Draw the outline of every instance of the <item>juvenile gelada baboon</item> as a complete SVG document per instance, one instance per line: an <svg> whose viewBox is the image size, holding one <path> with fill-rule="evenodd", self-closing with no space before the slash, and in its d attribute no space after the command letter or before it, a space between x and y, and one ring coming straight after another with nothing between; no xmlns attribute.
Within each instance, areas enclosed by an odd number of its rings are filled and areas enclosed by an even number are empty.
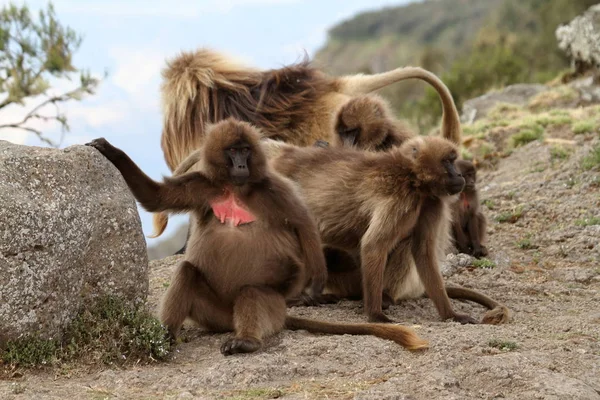
<svg viewBox="0 0 600 400"><path fill-rule="evenodd" d="M457 163L457 168L465 180L465 186L453 208L453 219L452 230L456 247L462 253L469 254L478 258L487 256L488 252L484 244L486 231L486 221L485 217L480 210L478 191L476 186L477 180L477 172L472 162L465 160L459 160Z"/></svg>
<svg viewBox="0 0 600 400"><path fill-rule="evenodd" d="M269 169L258 141L258 133L248 124L227 119L210 128L203 149L202 169L158 182L145 175L127 155L103 139L98 139L89 144L97 149L118 168L135 197L147 211L192 212L194 225L184 260L178 265L161 305L160 318L174 339L186 317L214 332L235 331L235 337L225 341L221 348L223 355L252 352L261 348L264 337L284 329L304 329L317 333L373 335L394 341L411 350L425 348L428 344L407 327L378 324L339 324L286 316L286 301L299 295L311 279L325 280L326 272L318 231L306 207L291 182Z"/></svg>
<svg viewBox="0 0 600 400"><path fill-rule="evenodd" d="M439 268L440 260L444 258L450 242L450 206L462 189L465 181L455 167L457 148L450 141L436 137L414 137L387 152L367 152L350 149L315 146L303 148L268 139L263 140L265 150L275 169L299 184L300 190L317 223L327 256L328 279L324 298L333 301L340 298L364 298L365 310L370 320L383 322L390 321L382 312L384 298L388 304L402 299L419 297L425 294L432 299L442 319L451 319L465 323L476 323L470 316L457 313L452 309L449 297L474 301L490 309L483 318L484 323L504 323L510 318L510 310L475 290L455 287L445 287ZM202 163L202 153L196 150L181 164L176 174Z"/></svg>

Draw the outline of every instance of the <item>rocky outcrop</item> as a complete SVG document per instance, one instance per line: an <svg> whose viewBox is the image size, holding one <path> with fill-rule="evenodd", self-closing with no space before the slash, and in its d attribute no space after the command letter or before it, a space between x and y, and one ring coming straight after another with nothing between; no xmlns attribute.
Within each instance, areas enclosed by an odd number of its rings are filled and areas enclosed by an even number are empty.
<svg viewBox="0 0 600 400"><path fill-rule="evenodd" d="M568 24L560 26L556 31L559 48L567 53L572 60L575 67L580 73L591 67L600 67L600 4L591 7L582 15L575 18Z"/></svg>
<svg viewBox="0 0 600 400"><path fill-rule="evenodd" d="M526 105L530 99L538 94L547 90L546 86L539 84L516 84L507 87L502 90L488 93L479 97L465 101L462 110L461 122L468 124L483 118L499 103L504 103L518 105Z"/></svg>
<svg viewBox="0 0 600 400"><path fill-rule="evenodd" d="M75 146L62 150L16 145L0 140L0 342L26 334L37 334L46 338L57 338L86 301L102 295L113 295L135 303L145 302L148 292L148 264L145 242L135 201L118 171L94 149L83 146Z"/></svg>

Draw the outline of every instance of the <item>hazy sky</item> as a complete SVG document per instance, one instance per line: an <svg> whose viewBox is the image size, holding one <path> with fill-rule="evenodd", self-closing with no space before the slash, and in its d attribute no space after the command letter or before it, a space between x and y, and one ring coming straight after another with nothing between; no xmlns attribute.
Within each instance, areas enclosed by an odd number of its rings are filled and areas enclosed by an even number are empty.
<svg viewBox="0 0 600 400"><path fill-rule="evenodd" d="M161 118L159 103L160 70L164 67L166 58L171 58L179 52L205 46L224 51L258 67L274 68L299 60L305 49L311 56L325 42L328 28L358 12L407 3L412 0L173 0L169 1L147 0L55 0L53 3L59 20L85 36L82 45L75 57L75 65L90 70L99 76L107 69L109 74L96 95L64 106L71 128L63 146L85 143L94 138L103 136L116 146L126 151L147 174L156 179L169 174L160 148ZM35 138L20 131L0 130L0 139L32 145L41 144ZM13 107L0 112L0 122L17 121L26 109ZM35 124L52 137L58 137L59 128L55 125ZM151 219L149 214L141 212L144 234L151 233ZM46 1L33 0L25 2L35 11L46 5ZM182 217L171 220L169 232ZM69 89L68 83L61 83L57 90ZM9 1L0 0L0 4L6 5Z"/></svg>

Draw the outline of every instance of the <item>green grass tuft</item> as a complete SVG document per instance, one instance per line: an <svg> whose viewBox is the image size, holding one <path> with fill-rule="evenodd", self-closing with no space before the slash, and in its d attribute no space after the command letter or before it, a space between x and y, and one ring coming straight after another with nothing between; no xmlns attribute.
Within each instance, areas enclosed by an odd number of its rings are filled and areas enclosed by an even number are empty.
<svg viewBox="0 0 600 400"><path fill-rule="evenodd" d="M582 163L582 168L585 170L589 170L594 168L600 165L600 144L597 144L588 155L583 158Z"/></svg>
<svg viewBox="0 0 600 400"><path fill-rule="evenodd" d="M502 213L496 217L496 221L502 223L514 223L517 221L522 217L523 213L523 207L521 206L517 206L514 210Z"/></svg>
<svg viewBox="0 0 600 400"><path fill-rule="evenodd" d="M482 201L482 204L485 205L488 209L493 210L495 207L496 206L494 201L490 199L486 199Z"/></svg>
<svg viewBox="0 0 600 400"><path fill-rule="evenodd" d="M36 336L29 336L13 341L9 341L0 353L1 363L25 366L37 366L63 363L83 358L89 361L111 364L124 364L131 360L133 362L146 362L165 359L171 350L166 328L145 309L132 307L114 296L99 299L91 306L82 310L65 331L63 341L43 339Z"/></svg>
<svg viewBox="0 0 600 400"><path fill-rule="evenodd" d="M574 133L575 134L582 134L591 133L596 131L599 129L599 125L597 121L589 119L590 120L585 120L574 122L572 125L572 129Z"/></svg>
<svg viewBox="0 0 600 400"><path fill-rule="evenodd" d="M55 340L41 338L36 335L20 338L13 341L8 341L4 349L0 354L0 359L3 363L11 365L18 365L27 367L37 365L41 366L46 365L50 365L55 361L57 353L60 347L60 343Z"/></svg>
<svg viewBox="0 0 600 400"><path fill-rule="evenodd" d="M562 146L552 146L550 149L550 157L552 162L559 160L564 160L569 158L570 154L570 153L567 149Z"/></svg>
<svg viewBox="0 0 600 400"><path fill-rule="evenodd" d="M587 226L600 225L600 217L589 217L591 218L587 218L579 219L575 221L575 225L585 227Z"/></svg>
<svg viewBox="0 0 600 400"><path fill-rule="evenodd" d="M491 339L488 343L488 346L491 347L496 348L503 351L513 351L519 348L519 346L516 342L512 341L495 339Z"/></svg>
<svg viewBox="0 0 600 400"><path fill-rule="evenodd" d="M496 267L496 263L486 258L482 258L480 259L474 260L472 263L473 266L477 268L491 269Z"/></svg>
<svg viewBox="0 0 600 400"><path fill-rule="evenodd" d="M542 138L544 131L542 126L536 123L523 124L519 132L511 136L510 140L512 147L518 147Z"/></svg>

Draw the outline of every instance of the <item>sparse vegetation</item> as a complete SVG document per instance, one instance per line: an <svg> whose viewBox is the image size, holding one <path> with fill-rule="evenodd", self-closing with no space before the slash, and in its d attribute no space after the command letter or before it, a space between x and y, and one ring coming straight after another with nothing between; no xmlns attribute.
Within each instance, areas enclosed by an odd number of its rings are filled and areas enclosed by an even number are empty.
<svg viewBox="0 0 600 400"><path fill-rule="evenodd" d="M573 123L572 128L574 134L582 134L591 133L597 131L599 128L599 123L595 120L590 119L588 120L578 121Z"/></svg>
<svg viewBox="0 0 600 400"><path fill-rule="evenodd" d="M461 157L466 160L473 160L473 155L470 151L463 147L461 149Z"/></svg>
<svg viewBox="0 0 600 400"><path fill-rule="evenodd" d="M532 173L541 172L545 171L546 167L544 163L542 162L536 162L532 167L530 170Z"/></svg>
<svg viewBox="0 0 600 400"><path fill-rule="evenodd" d="M482 201L482 204L485 205L488 209L493 210L496 206L494 201L490 199L486 199Z"/></svg>
<svg viewBox="0 0 600 400"><path fill-rule="evenodd" d="M531 239L532 235L528 234L523 238L517 241L517 247L524 250L537 248L538 246L534 244L533 244Z"/></svg>
<svg viewBox="0 0 600 400"><path fill-rule="evenodd" d="M482 259L477 259L473 261L472 265L476 268L491 269L496 267L496 263L489 259L485 258L480 258Z"/></svg>
<svg viewBox="0 0 600 400"><path fill-rule="evenodd" d="M63 342L53 339L42 339L35 335L8 342L0 354L0 359L3 363L24 366L38 366L58 364L82 358L92 362L100 362L110 364L125 364L129 362L146 362L165 359L169 353L170 345L166 329L145 310L133 308L115 297L107 297L98 300L94 305L81 311L65 333Z"/></svg>
<svg viewBox="0 0 600 400"><path fill-rule="evenodd" d="M519 346L516 342L507 340L492 339L488 342L488 346L491 347L496 348L503 351L512 351L516 350L520 347Z"/></svg>
<svg viewBox="0 0 600 400"><path fill-rule="evenodd" d="M570 155L570 153L567 149L562 146L552 146L550 149L550 156L551 162L553 162L568 159Z"/></svg>
<svg viewBox="0 0 600 400"><path fill-rule="evenodd" d="M504 212L500 214L496 217L496 221L502 223L514 223L520 219L522 217L523 213L523 207L521 206L517 206L517 207L510 211Z"/></svg>
<svg viewBox="0 0 600 400"><path fill-rule="evenodd" d="M587 156L583 158L582 163L582 168L585 170L589 170L594 168L600 165L600 144L597 144Z"/></svg>
<svg viewBox="0 0 600 400"><path fill-rule="evenodd" d="M522 126L519 132L511 136L510 141L512 147L518 147L542 138L544 131L542 126L536 123L530 123Z"/></svg>
<svg viewBox="0 0 600 400"><path fill-rule="evenodd" d="M600 217L588 217L590 218L585 218L576 220L575 223L578 226L584 227L589 226L596 225L600 225Z"/></svg>
<svg viewBox="0 0 600 400"><path fill-rule="evenodd" d="M35 335L22 338L12 341L8 341L5 348L0 354L0 360L4 363L9 364L13 364L27 367L36 365L37 366L49 365L54 362L60 347L60 343L52 339L43 339Z"/></svg>

